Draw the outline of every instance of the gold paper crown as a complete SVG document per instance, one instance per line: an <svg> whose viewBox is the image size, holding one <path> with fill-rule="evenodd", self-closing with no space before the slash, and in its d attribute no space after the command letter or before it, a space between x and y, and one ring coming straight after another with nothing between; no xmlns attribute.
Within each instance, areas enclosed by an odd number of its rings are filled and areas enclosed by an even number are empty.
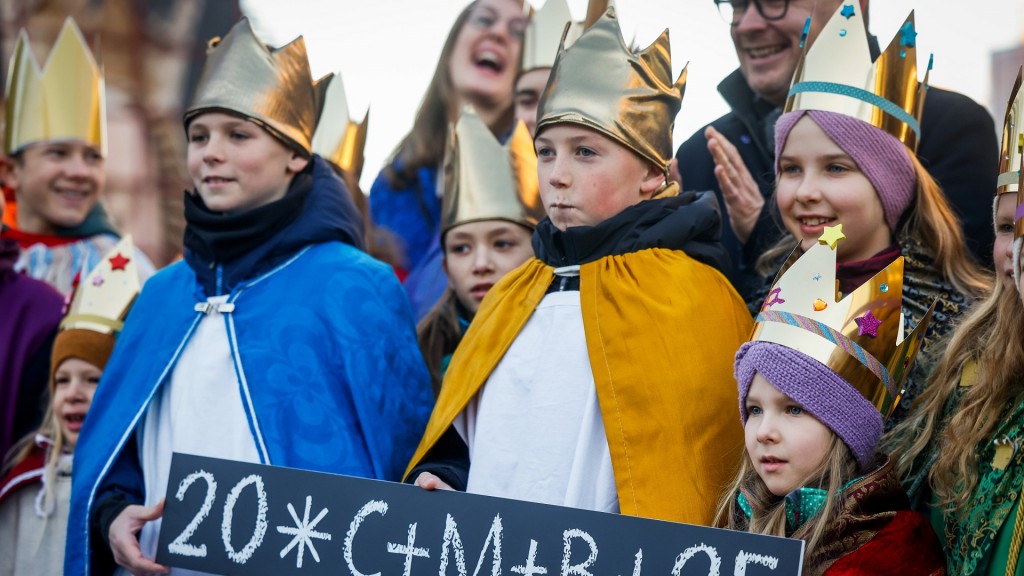
<svg viewBox="0 0 1024 576"><path fill-rule="evenodd" d="M836 287L836 244L844 237L840 226L826 228L819 242L801 255L795 251L780 272L756 320L751 340L771 342L798 350L830 368L877 407L884 418L889 416L902 395L902 387L926 333L934 308L934 303L913 332L904 338L904 321L902 316L903 258L898 258L866 283L839 300Z"/></svg>
<svg viewBox="0 0 1024 576"><path fill-rule="evenodd" d="M646 49L634 54L623 40L615 12L612 6L567 49L563 38L546 89L539 106L537 135L547 126L565 122L579 124L597 131L619 142L667 172L668 164L673 155L672 134L675 118L680 108L685 86L687 73L685 68L673 83L668 29Z"/></svg>
<svg viewBox="0 0 1024 576"><path fill-rule="evenodd" d="M71 297L68 311L60 326L60 330L73 329L83 329L116 336L122 329L124 320L141 288L141 284L135 260L135 253L131 235L124 237L100 262L84 279L80 278L78 284Z"/></svg>
<svg viewBox="0 0 1024 576"><path fill-rule="evenodd" d="M442 223L442 235L457 225L484 220L507 220L533 229L545 214L539 195L537 175L537 161L532 139L524 124L520 120L505 145L500 144L487 126L472 110L467 108L461 115L456 125L451 129L444 167L445 182Z"/></svg>
<svg viewBox="0 0 1024 576"><path fill-rule="evenodd" d="M928 82L928 72L920 86L917 79L916 34L912 11L893 40L875 62L871 61L866 25L857 2L842 2L809 49L805 51L797 67L784 111L803 110L819 110L840 113L861 120L894 136L914 151L920 136L920 119ZM810 23L809 19L804 28L805 37Z"/></svg>
<svg viewBox="0 0 1024 576"><path fill-rule="evenodd" d="M280 49L272 50L256 37L247 18L242 18L224 38L211 40L206 62L195 91L192 101L184 115L186 127L194 116L206 111L226 111L240 114L259 124L286 143L290 143L311 155L313 137L328 76L314 83L309 66L304 39L300 36Z"/></svg>
<svg viewBox="0 0 1024 576"><path fill-rule="evenodd" d="M21 30L10 63L6 87L5 134L5 152L13 155L34 142L58 140L80 140L96 148L105 157L107 152L104 78L81 32L70 16L65 22L43 68L34 58L26 30Z"/></svg>
<svg viewBox="0 0 1024 576"><path fill-rule="evenodd" d="M346 172L354 177L356 181L360 178L364 163L364 151L368 128L368 110L360 124L350 119L345 90L340 75L336 75L328 82L321 114L312 142L312 151L333 163Z"/></svg>
<svg viewBox="0 0 1024 576"><path fill-rule="evenodd" d="M1004 120L1000 150L999 176L997 182L996 194L1015 192L1019 190L1018 183L1022 166L1022 155L1024 155L1024 93L1021 89L1024 67L1020 67L1010 95Z"/></svg>
<svg viewBox="0 0 1024 576"><path fill-rule="evenodd" d="M566 49L578 39L585 29L595 23L611 4L611 0L589 0L587 19L581 22L573 21L566 0L546 0L541 10L534 10L528 2L524 5L531 18L525 32L522 51L522 64L520 68L520 74L536 69L553 67L564 33Z"/></svg>

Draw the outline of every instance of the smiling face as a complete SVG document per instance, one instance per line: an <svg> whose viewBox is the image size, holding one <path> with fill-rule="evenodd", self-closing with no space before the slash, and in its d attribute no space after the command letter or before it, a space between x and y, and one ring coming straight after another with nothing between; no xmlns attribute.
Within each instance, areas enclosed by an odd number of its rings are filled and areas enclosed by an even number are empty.
<svg viewBox="0 0 1024 576"><path fill-rule="evenodd" d="M528 21L523 12L522 3L517 0L477 0L472 8L465 25L459 32L449 61L449 71L452 85L462 104L472 103L483 106L505 107L511 105L514 84L520 57L523 37Z"/></svg>
<svg viewBox="0 0 1024 576"><path fill-rule="evenodd" d="M763 98L778 105L784 104L801 53L800 42L806 19L813 15L808 37L808 42L813 42L838 6L838 0L790 0L785 16L778 20L765 20L750 0L733 2L749 6L730 30L739 61L741 72L751 89ZM780 4L782 0L761 0L767 3Z"/></svg>
<svg viewBox="0 0 1024 576"><path fill-rule="evenodd" d="M993 250L994 268L1000 281L1007 288L1013 288L1013 251L1014 217L1017 205L1017 193L1005 193L997 196L995 210L995 238Z"/></svg>
<svg viewBox="0 0 1024 576"><path fill-rule="evenodd" d="M63 228L72 228L80 225L98 201L105 184L104 159L97 149L81 141L52 141L30 145L9 163L5 163L3 176L6 184L15 190L18 208L17 212L18 226L22 231L39 234L52 234Z"/></svg>
<svg viewBox="0 0 1024 576"><path fill-rule="evenodd" d="M833 434L831 430L804 410L800 405L774 387L758 372L752 380L745 404L747 419L745 426L745 444L748 456L755 471L774 495L781 497L805 485L825 460Z"/></svg>
<svg viewBox="0 0 1024 576"><path fill-rule="evenodd" d="M461 304L468 312L475 314L486 294L497 281L533 256L530 230L518 224L501 220L488 220L461 224L450 229L444 236L444 265L450 286Z"/></svg>
<svg viewBox="0 0 1024 576"><path fill-rule="evenodd" d="M838 244L838 262L849 262L867 259L890 246L893 241L881 202L871 183L857 165L810 117L805 115L796 124L789 134L780 157L776 196L779 210L786 229L798 240L805 251L816 243L826 227L842 224L847 238Z"/></svg>
<svg viewBox="0 0 1024 576"><path fill-rule="evenodd" d="M101 376L102 372L97 366L78 358L69 358L61 362L54 374L54 387L52 399L52 411L61 431L65 448L70 451L74 449L86 415L91 405L92 399Z"/></svg>
<svg viewBox="0 0 1024 576"><path fill-rule="evenodd" d="M218 112L209 112L197 116L188 126L188 139L187 166L196 189L207 207L213 212L236 213L262 206L283 198L294 175L308 165L308 160L288 148L256 124L236 116Z"/></svg>
<svg viewBox="0 0 1024 576"><path fill-rule="evenodd" d="M617 142L593 130L569 123L560 123L544 128L534 141L538 157L538 174L541 200L552 223L561 230L577 226L594 226L616 215L626 208L650 197L666 179L662 171Z"/></svg>
<svg viewBox="0 0 1024 576"><path fill-rule="evenodd" d="M522 120L531 134L535 133L539 102L550 76L551 68L537 68L522 74L517 81L515 87L515 114L517 119Z"/></svg>

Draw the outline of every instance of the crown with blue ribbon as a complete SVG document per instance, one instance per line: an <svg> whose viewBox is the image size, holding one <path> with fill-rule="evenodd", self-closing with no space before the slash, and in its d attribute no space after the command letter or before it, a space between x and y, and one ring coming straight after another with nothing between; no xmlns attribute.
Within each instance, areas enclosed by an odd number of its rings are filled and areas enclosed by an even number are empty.
<svg viewBox="0 0 1024 576"><path fill-rule="evenodd" d="M800 255L798 247L781 270L756 319L751 341L766 341L792 348L816 360L835 372L873 404L886 419L902 397L904 383L926 333L934 308L934 303L913 331L905 336L902 300L904 258L900 257L855 290L840 299L836 279L836 245L845 238L841 225L827 228L816 245Z"/></svg>
<svg viewBox="0 0 1024 576"><path fill-rule="evenodd" d="M805 52L798 65L785 107L786 112L797 110L821 110L844 114L864 121L894 136L914 151L920 137L920 119L928 83L928 72L923 82L917 83L916 30L912 11L884 52L872 63L865 20L858 2L842 2L813 43ZM805 40L810 22L809 18L804 30ZM929 58L928 71L933 67Z"/></svg>

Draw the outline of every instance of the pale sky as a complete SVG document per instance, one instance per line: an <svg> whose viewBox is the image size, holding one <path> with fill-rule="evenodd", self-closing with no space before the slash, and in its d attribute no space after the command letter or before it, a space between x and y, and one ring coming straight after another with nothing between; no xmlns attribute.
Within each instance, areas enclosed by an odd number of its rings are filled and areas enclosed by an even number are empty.
<svg viewBox="0 0 1024 576"><path fill-rule="evenodd" d="M351 115L359 120L370 105L370 123L362 185L365 192L391 152L408 130L436 65L439 52L453 20L469 0L241 0L242 8L265 43L280 45L301 34L305 37L314 76L340 71L345 84ZM1019 0L916 0L874 0L870 7L870 28L884 47L910 11L916 7L919 64L922 76L929 52L936 55L930 83L961 92L990 108L990 53L1018 45L1024 38L1024 3ZM721 20L711 0L615 0L625 37L645 47L665 28L670 29L674 72L678 73L689 61L688 85L674 135L676 146L696 130L728 111L716 88L719 81L738 66L727 25ZM587 0L567 0L576 19L583 19ZM1000 129L1004 108L996 112ZM540 6L544 0L528 0Z"/></svg>

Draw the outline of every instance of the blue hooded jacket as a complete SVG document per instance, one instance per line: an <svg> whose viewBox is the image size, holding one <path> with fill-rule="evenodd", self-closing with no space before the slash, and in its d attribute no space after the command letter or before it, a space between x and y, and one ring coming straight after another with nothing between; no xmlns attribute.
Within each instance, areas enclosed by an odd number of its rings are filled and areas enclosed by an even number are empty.
<svg viewBox="0 0 1024 576"><path fill-rule="evenodd" d="M105 538L90 532L96 503L115 494L134 504L146 501L134 435L154 397L171 377L177 361L205 313L195 305L206 302L206 295L226 294L234 309L223 313L240 393L260 463L379 479L398 480L422 434L433 404L428 373L419 351L407 298L392 270L355 247L361 242L360 220L340 180L323 160L313 157L312 186L297 218L252 250L227 263L210 262L191 249L183 261L164 269L148 281L129 315L95 395L77 445L65 560L65 574L97 573L90 546L103 546Z"/></svg>

